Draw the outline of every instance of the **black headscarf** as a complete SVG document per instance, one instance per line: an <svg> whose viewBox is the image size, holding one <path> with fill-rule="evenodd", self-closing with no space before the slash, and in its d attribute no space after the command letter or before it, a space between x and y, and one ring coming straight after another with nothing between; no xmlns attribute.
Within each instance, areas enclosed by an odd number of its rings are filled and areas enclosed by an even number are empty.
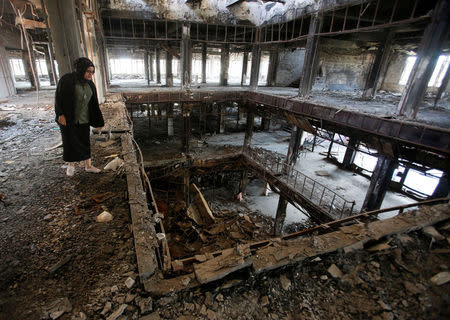
<svg viewBox="0 0 450 320"><path fill-rule="evenodd" d="M75 72L79 81L82 83L88 82L87 81L84 77L84 75L86 71L89 67L95 67L90 59L84 57L80 57L82 58L79 58L74 62Z"/></svg>

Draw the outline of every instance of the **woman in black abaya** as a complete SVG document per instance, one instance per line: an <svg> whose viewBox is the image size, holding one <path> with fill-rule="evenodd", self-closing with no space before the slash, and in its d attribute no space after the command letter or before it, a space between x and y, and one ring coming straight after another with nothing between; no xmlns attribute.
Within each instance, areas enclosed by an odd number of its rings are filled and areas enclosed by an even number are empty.
<svg viewBox="0 0 450 320"><path fill-rule="evenodd" d="M99 132L104 125L103 117L99 107L96 88L92 80L95 69L94 64L88 59L83 57L75 60L75 72L64 75L58 83L55 99L55 106L56 120L61 130L63 146L63 160L69 163L66 172L67 176L73 176L75 171L74 163L85 160L85 172L98 173L102 171L91 164L90 140L90 126L97 128Z"/></svg>

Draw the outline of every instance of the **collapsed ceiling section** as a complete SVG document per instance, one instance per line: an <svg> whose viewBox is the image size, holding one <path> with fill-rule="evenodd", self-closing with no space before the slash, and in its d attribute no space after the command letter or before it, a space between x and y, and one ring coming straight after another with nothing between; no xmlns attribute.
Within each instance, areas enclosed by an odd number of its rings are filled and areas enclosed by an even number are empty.
<svg viewBox="0 0 450 320"><path fill-rule="evenodd" d="M301 14L319 9L322 5L323 0L293 0L277 1L255 0L200 0L196 1L176 0L105 0L100 1L102 10L125 11L130 15L146 18L153 18L175 20L186 20L211 23L236 24L248 23L254 25L261 25L270 22L277 22L292 18ZM335 4L336 0L331 1Z"/></svg>

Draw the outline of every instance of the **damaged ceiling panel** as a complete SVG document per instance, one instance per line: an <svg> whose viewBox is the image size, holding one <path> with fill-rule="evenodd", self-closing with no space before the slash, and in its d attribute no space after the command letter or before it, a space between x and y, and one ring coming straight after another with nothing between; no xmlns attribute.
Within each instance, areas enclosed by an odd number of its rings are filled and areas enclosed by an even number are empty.
<svg viewBox="0 0 450 320"><path fill-rule="evenodd" d="M200 1L172 0L104 0L101 5L103 9L118 10L124 10L135 13L140 16L144 14L147 15L153 15L158 18L173 20L182 20L199 21L211 23L220 23L233 24L245 22L255 25L260 25L268 22L289 19L297 15L316 10L320 8L322 1L314 0L296 0L274 1L251 0L243 1L204 0Z"/></svg>

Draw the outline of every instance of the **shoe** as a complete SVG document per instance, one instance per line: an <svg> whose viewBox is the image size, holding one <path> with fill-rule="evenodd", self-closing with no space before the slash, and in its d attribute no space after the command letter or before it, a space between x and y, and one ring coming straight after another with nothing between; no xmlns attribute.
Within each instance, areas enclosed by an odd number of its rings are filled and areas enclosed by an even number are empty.
<svg viewBox="0 0 450 320"><path fill-rule="evenodd" d="M71 165L67 166L66 173L67 176L73 176L75 172L75 166L69 166Z"/></svg>
<svg viewBox="0 0 450 320"><path fill-rule="evenodd" d="M93 166L92 166L88 168L85 168L86 173L87 172L94 173L100 173L101 171L101 170Z"/></svg>

